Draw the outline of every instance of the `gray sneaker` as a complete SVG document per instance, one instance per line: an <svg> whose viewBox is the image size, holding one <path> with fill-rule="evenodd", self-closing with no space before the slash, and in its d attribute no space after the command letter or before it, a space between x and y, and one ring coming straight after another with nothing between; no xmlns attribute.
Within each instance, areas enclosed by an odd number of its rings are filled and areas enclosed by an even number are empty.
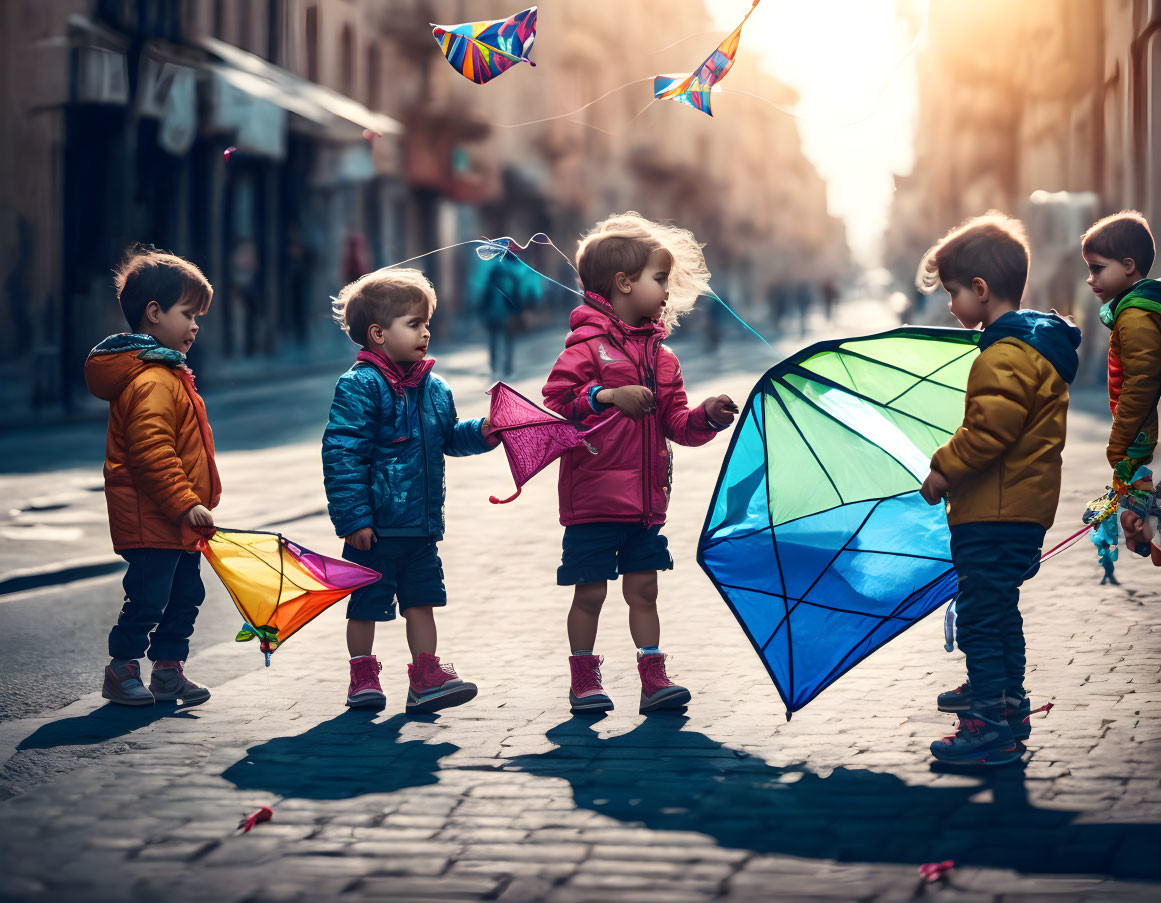
<svg viewBox="0 0 1161 903"><path fill-rule="evenodd" d="M194 683L185 676L183 670L184 662L168 660L154 662L149 689L158 701L181 701L184 706L198 705L209 700L211 694L209 690Z"/></svg>
<svg viewBox="0 0 1161 903"><path fill-rule="evenodd" d="M143 684L140 678L140 666L136 660L113 659L105 670L101 697L118 704L132 706L150 706L154 704L155 697Z"/></svg>

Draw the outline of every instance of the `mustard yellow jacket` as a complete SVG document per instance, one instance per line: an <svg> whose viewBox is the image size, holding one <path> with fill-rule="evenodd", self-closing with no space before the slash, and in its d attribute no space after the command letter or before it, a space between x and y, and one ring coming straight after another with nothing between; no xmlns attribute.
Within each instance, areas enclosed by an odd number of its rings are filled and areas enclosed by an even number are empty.
<svg viewBox="0 0 1161 903"><path fill-rule="evenodd" d="M963 423L950 440L934 453L930 466L948 479L947 512L949 524L1004 521L1033 522L1048 528L1053 522L1059 499L1062 449L1065 445L1069 382L1075 377L1080 331L1056 315L1018 309L999 318L981 336L981 352L969 372Z"/></svg>
<svg viewBox="0 0 1161 903"><path fill-rule="evenodd" d="M1146 461L1150 460L1158 439L1158 402L1161 397L1161 284L1154 280L1141 280L1122 296L1103 306L1101 317L1111 329L1108 363L1108 386L1110 409L1114 417L1106 452L1112 466L1125 457Z"/></svg>

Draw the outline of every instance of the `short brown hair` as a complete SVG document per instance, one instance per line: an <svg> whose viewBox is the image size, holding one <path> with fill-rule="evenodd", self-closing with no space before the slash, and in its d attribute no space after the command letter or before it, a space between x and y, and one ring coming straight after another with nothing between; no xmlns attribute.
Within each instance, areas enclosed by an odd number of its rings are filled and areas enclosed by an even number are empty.
<svg viewBox="0 0 1161 903"><path fill-rule="evenodd" d="M184 301L193 301L197 306L196 315L200 316L208 312L214 289L197 266L182 258L146 245L134 245L126 253L121 263L114 272L114 284L121 309L131 330L139 329L149 303L155 300L163 311L168 311L175 305Z"/></svg>
<svg viewBox="0 0 1161 903"><path fill-rule="evenodd" d="M434 288L425 276L418 269L385 267L361 277L345 286L333 300L332 309L334 319L353 341L365 348L368 346L368 330L373 324L388 327L394 319L421 305L434 311L437 301Z"/></svg>
<svg viewBox="0 0 1161 903"><path fill-rule="evenodd" d="M631 232L592 234L582 240L577 257L577 265L583 288L609 300L613 296L616 275L623 272L632 279L640 275L652 253L656 251L664 251L672 265L672 255L655 239L643 230L639 235Z"/></svg>
<svg viewBox="0 0 1161 903"><path fill-rule="evenodd" d="M1134 259L1139 277L1147 277L1155 258L1155 243L1146 219L1138 210L1123 210L1118 213L1102 218L1090 227L1082 237L1082 253L1093 253L1114 260Z"/></svg>
<svg viewBox="0 0 1161 903"><path fill-rule="evenodd" d="M952 282L968 287L975 278L983 279L993 294L1004 300L1019 303L1026 285L1029 262L1029 246L1023 222L992 209L984 215L971 218L952 230L926 252L918 268L915 284L922 293L929 294L939 285Z"/></svg>

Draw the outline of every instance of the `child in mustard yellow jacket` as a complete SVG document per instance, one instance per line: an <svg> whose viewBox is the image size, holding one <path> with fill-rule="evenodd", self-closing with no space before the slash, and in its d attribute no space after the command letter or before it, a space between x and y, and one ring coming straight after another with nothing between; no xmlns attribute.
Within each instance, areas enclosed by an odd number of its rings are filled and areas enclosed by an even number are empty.
<svg viewBox="0 0 1161 903"><path fill-rule="evenodd" d="M966 328L982 328L978 355L968 376L963 423L950 440L936 451L920 494L931 505L946 497L952 557L958 575L957 638L966 658L968 681L939 697L939 709L959 713L956 733L930 745L933 756L952 765L999 765L1018 760L1028 733L1029 702L1024 688L1025 646L1018 604L1020 584L1037 569L1045 532L1054 520L1060 489L1061 454L1065 443L1069 384L1077 373L1080 330L1057 315L1019 308L1028 270L1028 247L1022 223L995 212L965 222L929 250L920 266L916 284L929 293L940 283L950 297L950 311Z"/></svg>

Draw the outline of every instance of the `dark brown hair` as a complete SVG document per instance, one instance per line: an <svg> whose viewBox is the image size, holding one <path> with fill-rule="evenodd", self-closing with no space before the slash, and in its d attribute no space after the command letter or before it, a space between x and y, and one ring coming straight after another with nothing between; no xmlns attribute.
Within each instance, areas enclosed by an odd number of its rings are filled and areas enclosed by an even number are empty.
<svg viewBox="0 0 1161 903"><path fill-rule="evenodd" d="M1023 222L992 209L984 215L969 219L951 231L925 253L917 271L916 284L921 292L929 295L942 283L945 287L950 282L969 287L974 278L982 278L996 297L1019 304L1026 284L1029 262L1029 247Z"/></svg>
<svg viewBox="0 0 1161 903"><path fill-rule="evenodd" d="M196 265L178 256L143 245L135 245L127 251L125 257L114 273L114 284L121 309L130 329L135 331L140 328L148 303L157 301L162 311L168 311L176 304L190 300L197 305L196 316L204 315L209 309L214 289Z"/></svg>
<svg viewBox="0 0 1161 903"><path fill-rule="evenodd" d="M368 329L376 324L388 328L392 320L421 306L435 309L437 301L434 289L423 273L416 269L385 267L356 279L342 289L332 305L334 319L353 341L368 348Z"/></svg>
<svg viewBox="0 0 1161 903"><path fill-rule="evenodd" d="M1103 257L1119 261L1129 258L1134 260L1138 275L1142 278L1147 277L1155 258L1155 244L1148 223L1142 214L1135 210L1125 210L1103 218L1091 226L1082 237L1082 253L1094 253Z"/></svg>

